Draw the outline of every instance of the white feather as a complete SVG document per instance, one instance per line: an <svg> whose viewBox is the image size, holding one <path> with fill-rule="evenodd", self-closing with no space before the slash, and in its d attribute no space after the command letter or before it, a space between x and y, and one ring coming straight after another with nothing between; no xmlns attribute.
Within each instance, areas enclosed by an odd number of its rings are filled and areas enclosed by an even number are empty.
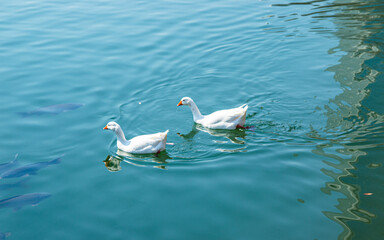
<svg viewBox="0 0 384 240"><path fill-rule="evenodd" d="M121 128L116 122L111 122L107 124L105 129L109 129L115 132L117 136L117 148L123 151L129 153L140 154L157 153L166 149L166 145L168 131L152 134L143 135L137 136L129 140L126 140L123 132Z"/></svg>
<svg viewBox="0 0 384 240"><path fill-rule="evenodd" d="M202 115L193 100L188 97L186 97L181 100L182 105L186 105L190 106L195 122L209 128L214 129L235 129L240 126L243 127L245 123L246 113L248 106L247 104L243 104L242 106L235 108L217 111L212 113L208 115Z"/></svg>

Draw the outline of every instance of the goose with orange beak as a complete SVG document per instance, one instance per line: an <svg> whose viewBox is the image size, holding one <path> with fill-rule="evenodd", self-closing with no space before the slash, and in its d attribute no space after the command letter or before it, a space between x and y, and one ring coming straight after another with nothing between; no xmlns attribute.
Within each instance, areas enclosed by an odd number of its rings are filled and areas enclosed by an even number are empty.
<svg viewBox="0 0 384 240"><path fill-rule="evenodd" d="M212 113L208 115L202 115L194 101L189 97L183 97L177 105L178 106L184 105L189 106L192 112L194 122L208 128L215 129L229 129L244 128L246 113L249 105L245 104L239 107L235 108L217 111Z"/></svg>
<svg viewBox="0 0 384 240"><path fill-rule="evenodd" d="M136 154L161 153L166 147L167 135L169 131L161 132L153 134L143 135L137 136L129 140L126 139L123 131L119 124L115 122L109 122L103 129L112 131L116 134L117 138L117 148L125 152Z"/></svg>

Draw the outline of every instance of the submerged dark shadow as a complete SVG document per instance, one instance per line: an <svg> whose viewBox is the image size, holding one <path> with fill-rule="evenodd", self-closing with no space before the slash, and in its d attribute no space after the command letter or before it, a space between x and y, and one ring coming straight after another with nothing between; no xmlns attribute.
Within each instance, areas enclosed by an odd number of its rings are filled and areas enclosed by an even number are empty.
<svg viewBox="0 0 384 240"><path fill-rule="evenodd" d="M0 240L4 240L12 234L9 232L0 232Z"/></svg>
<svg viewBox="0 0 384 240"><path fill-rule="evenodd" d="M61 162L61 158L57 158L55 159L50 161L40 162L29 164L18 168L12 169L9 170L4 172L0 175L0 179L17 178L23 177L25 176L36 175L39 170L43 168L45 168L52 165L58 164Z"/></svg>
<svg viewBox="0 0 384 240"><path fill-rule="evenodd" d="M85 105L83 104L73 103L69 103L67 104L62 104L52 105L45 107L38 108L34 110L26 112L19 112L18 114L22 117L29 117L43 115L54 115L70 111L75 110Z"/></svg>
<svg viewBox="0 0 384 240"><path fill-rule="evenodd" d="M11 169L12 168L13 168L19 164L17 158L18 160L18 154L16 154L14 160L13 160L9 162L0 164L0 176L5 172Z"/></svg>
<svg viewBox="0 0 384 240"><path fill-rule="evenodd" d="M21 180L11 183L4 183L0 184L0 191L4 191L15 188L21 188L25 186L25 182L29 179L27 178L22 178Z"/></svg>
<svg viewBox="0 0 384 240"><path fill-rule="evenodd" d="M39 204L42 201L46 199L52 195L48 193L30 193L28 194L19 195L0 200L0 208L11 208L15 210L18 210L26 206L35 206Z"/></svg>

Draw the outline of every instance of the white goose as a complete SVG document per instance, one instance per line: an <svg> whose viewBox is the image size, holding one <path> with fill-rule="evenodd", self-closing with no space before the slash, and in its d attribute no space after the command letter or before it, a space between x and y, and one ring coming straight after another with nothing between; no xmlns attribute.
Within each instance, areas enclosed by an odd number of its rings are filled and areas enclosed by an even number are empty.
<svg viewBox="0 0 384 240"><path fill-rule="evenodd" d="M229 129L244 128L246 113L248 107L247 103L239 107L231 109L217 111L212 113L208 115L202 115L194 101L188 97L183 97L177 106L186 105L190 107L193 115L194 122L202 125L208 128L215 129Z"/></svg>
<svg viewBox="0 0 384 240"><path fill-rule="evenodd" d="M159 133L144 135L137 136L129 140L126 140L125 136L119 124L115 122L110 122L103 128L106 130L111 130L116 133L117 139L117 145L118 149L122 150L122 151L130 153L139 154L158 153L165 150L167 138L167 134L169 130Z"/></svg>

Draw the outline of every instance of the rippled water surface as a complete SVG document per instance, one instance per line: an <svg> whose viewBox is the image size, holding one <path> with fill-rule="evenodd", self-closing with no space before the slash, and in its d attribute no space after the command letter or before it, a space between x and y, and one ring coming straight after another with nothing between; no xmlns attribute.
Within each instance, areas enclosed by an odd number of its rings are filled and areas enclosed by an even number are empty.
<svg viewBox="0 0 384 240"><path fill-rule="evenodd" d="M0 93L1 97L0 200L0 239L321 239L384 239L383 223L384 95L384 3L378 0L252 1L195 1L173 0L151 1L15 1L0 2ZM203 114L248 103L247 129L229 130L210 130L194 124L188 107L175 107L183 96L192 96ZM157 155L129 155L116 151L116 138L111 131L103 131L104 124L113 120L121 125L127 137L169 130L167 151Z"/></svg>

